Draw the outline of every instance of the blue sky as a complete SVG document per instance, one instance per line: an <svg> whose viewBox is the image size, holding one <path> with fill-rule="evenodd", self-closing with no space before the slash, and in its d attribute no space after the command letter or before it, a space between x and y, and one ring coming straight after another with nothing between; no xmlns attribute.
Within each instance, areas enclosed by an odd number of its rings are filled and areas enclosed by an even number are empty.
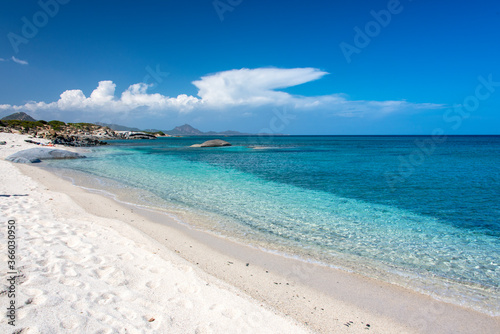
<svg viewBox="0 0 500 334"><path fill-rule="evenodd" d="M344 1L290 0L286 1L228 0L140 1L43 0L39 1L3 1L0 7L0 117L16 111L24 111L39 119L68 121L101 121L145 128L171 129L175 126L188 123L204 131L229 129L255 133L260 131L295 134L430 134L438 128L447 134L500 134L500 3L496 1L429 1L425 0L377 1Z"/></svg>

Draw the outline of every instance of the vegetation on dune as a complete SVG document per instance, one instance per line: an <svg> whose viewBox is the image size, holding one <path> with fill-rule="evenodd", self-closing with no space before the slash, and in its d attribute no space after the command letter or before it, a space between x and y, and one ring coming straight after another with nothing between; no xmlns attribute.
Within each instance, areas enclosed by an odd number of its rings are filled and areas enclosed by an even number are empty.
<svg viewBox="0 0 500 334"><path fill-rule="evenodd" d="M48 122L48 124L56 131L62 130L63 126L66 126L66 123L61 121L55 120L53 120Z"/></svg>
<svg viewBox="0 0 500 334"><path fill-rule="evenodd" d="M26 131L30 130L31 129L41 128L45 126L45 124L40 121L31 121L11 120L1 120L0 123L1 126L15 128L21 128Z"/></svg>
<svg viewBox="0 0 500 334"><path fill-rule="evenodd" d="M94 130L102 128L104 129L108 129L110 128L100 126L90 123L67 123L57 120L53 120L48 122L44 120L33 121L19 120L0 120L0 127L10 128L21 132L22 133L32 133L52 131L61 132L68 131L87 132L91 132Z"/></svg>
<svg viewBox="0 0 500 334"><path fill-rule="evenodd" d="M89 130L96 127L100 127L96 125L91 123L67 123L67 125L78 129Z"/></svg>

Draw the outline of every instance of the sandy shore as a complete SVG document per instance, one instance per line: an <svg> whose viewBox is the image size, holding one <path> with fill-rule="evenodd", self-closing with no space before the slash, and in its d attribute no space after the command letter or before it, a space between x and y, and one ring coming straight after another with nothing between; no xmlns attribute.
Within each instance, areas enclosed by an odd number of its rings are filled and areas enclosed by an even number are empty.
<svg viewBox="0 0 500 334"><path fill-rule="evenodd" d="M23 142L23 136L0 133L0 141L7 141L7 145L0 146L0 165L3 179L0 188L2 214L0 254L2 291L7 289L7 220L13 218L16 222L18 247L16 265L22 276L18 278L16 290L17 315L16 328L8 325L6 316L0 321L0 332L10 333L24 328L23 333L303 333L310 332L333 333L497 333L500 327L499 319L446 303L388 284L344 272L285 258L242 245L180 225L163 214L121 204L103 196L85 191L34 165L15 165L2 159L18 150L35 146ZM1 296L1 307L7 307L10 298L4 292Z"/></svg>

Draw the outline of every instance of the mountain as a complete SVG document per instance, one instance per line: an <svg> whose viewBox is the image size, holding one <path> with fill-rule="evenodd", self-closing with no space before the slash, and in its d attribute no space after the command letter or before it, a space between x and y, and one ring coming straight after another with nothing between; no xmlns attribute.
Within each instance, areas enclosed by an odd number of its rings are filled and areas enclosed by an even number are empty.
<svg viewBox="0 0 500 334"><path fill-rule="evenodd" d="M249 134L236 131L232 131L214 132L216 131L203 132L187 124L184 125L175 127L174 129L169 131L164 132L170 135L194 136L214 136L219 135L230 136L245 135L249 135Z"/></svg>
<svg viewBox="0 0 500 334"><path fill-rule="evenodd" d="M234 136L248 135L252 135L253 134L245 133L240 133L242 132L227 130L229 131L216 132L214 131L204 132L203 135L217 135Z"/></svg>
<svg viewBox="0 0 500 334"><path fill-rule="evenodd" d="M189 136L204 135L204 133L199 130L194 128L191 126L187 124L184 125L175 127L175 128L169 131L164 132L171 135L182 135Z"/></svg>
<svg viewBox="0 0 500 334"><path fill-rule="evenodd" d="M3 118L1 119L4 120L13 120L28 121L35 122L36 120L27 114L23 112L16 112L18 113L14 113Z"/></svg>
<svg viewBox="0 0 500 334"><path fill-rule="evenodd" d="M116 124L111 124L99 122L95 122L94 124L105 127L109 127L111 129L115 131L131 131L138 132L143 131L139 129Z"/></svg>

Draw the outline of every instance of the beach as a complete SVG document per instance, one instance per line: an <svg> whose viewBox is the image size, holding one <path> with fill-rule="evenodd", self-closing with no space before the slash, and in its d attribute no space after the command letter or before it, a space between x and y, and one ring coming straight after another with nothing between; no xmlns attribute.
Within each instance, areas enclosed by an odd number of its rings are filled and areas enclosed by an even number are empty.
<svg viewBox="0 0 500 334"><path fill-rule="evenodd" d="M348 272L270 253L204 232L179 223L162 213L118 202L101 194L85 190L34 165L15 164L5 161L5 157L17 151L35 146L24 142L25 136L0 133L0 141L7 141L6 145L0 146L2 226L1 235L2 291L7 290L7 221L14 220L16 227L16 269L19 273L16 282L16 327L9 325L6 317L2 318L0 330L7 333L23 329L22 333L276 333L495 333L500 329L500 319L470 309L446 303L414 291ZM7 294L2 293L2 307L7 307L9 300Z"/></svg>

